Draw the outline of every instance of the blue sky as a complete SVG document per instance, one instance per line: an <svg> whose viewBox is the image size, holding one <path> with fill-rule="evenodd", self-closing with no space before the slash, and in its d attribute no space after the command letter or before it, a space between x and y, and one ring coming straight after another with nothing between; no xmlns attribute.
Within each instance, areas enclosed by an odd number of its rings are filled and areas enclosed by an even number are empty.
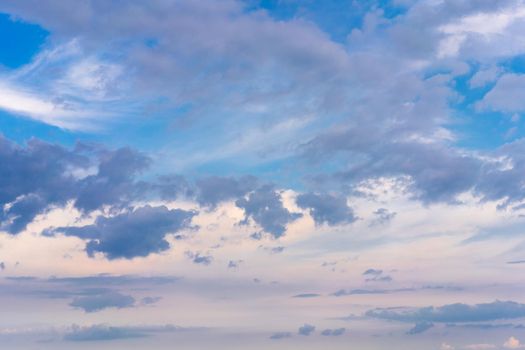
<svg viewBox="0 0 525 350"><path fill-rule="evenodd" d="M371 1L223 0L83 1L47 0L7 0L0 2L0 298L3 306L0 321L0 341L11 349L171 349L174 343L185 349L437 349L524 349L525 301L523 294L525 191L525 124L525 5L524 1L410 0Z"/></svg>

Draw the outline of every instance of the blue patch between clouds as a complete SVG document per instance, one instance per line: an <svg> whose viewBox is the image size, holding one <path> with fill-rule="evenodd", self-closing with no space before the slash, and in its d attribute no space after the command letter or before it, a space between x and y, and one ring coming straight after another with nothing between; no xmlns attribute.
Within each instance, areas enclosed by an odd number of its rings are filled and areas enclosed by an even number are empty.
<svg viewBox="0 0 525 350"><path fill-rule="evenodd" d="M3 47L0 51L0 65L9 68L16 68L28 63L39 50L44 43L49 34L45 29L37 25L13 19L10 15L6 14L0 13L0 47Z"/></svg>

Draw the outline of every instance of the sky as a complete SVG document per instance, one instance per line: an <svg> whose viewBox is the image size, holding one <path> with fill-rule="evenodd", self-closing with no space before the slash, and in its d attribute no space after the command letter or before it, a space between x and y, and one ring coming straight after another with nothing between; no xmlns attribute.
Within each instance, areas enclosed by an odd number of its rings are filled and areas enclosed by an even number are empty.
<svg viewBox="0 0 525 350"><path fill-rule="evenodd" d="M187 349L477 350L525 349L525 34L525 0L79 0L1 0L0 9L0 347L8 349Z"/></svg>

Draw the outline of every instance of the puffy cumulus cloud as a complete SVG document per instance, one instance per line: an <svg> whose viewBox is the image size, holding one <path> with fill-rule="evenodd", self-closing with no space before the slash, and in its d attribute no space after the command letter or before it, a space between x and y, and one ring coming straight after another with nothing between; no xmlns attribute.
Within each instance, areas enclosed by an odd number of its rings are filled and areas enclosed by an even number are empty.
<svg viewBox="0 0 525 350"><path fill-rule="evenodd" d="M513 319L525 317L525 305L510 301L497 301L489 303L470 305L459 303L446 305L438 307L427 307L416 309L402 309L398 308L384 309L375 309L367 311L365 315L369 317L388 320L419 323L428 322L444 323L463 322L479 322L509 319Z"/></svg>
<svg viewBox="0 0 525 350"><path fill-rule="evenodd" d="M312 325L308 324L304 324L303 326L299 327L298 332L298 334L304 336L308 336L312 334L315 331L316 327Z"/></svg>
<svg viewBox="0 0 525 350"><path fill-rule="evenodd" d="M271 185L265 185L250 193L246 198L239 198L235 203L238 207L244 209L245 217L241 224L248 224L250 217L257 224L261 226L263 230L277 238L281 237L285 233L287 224L301 217L303 214L290 212L283 204L281 194Z"/></svg>
<svg viewBox="0 0 525 350"><path fill-rule="evenodd" d="M33 139L29 141L26 146L19 146L0 136L0 162L5 165L0 170L0 228L12 234L16 234L22 231L39 213L44 212L50 205L63 205L78 192L79 181L74 175L73 171L79 171L86 170L90 165L89 158L85 156L77 149L70 151L60 146Z"/></svg>
<svg viewBox="0 0 525 350"><path fill-rule="evenodd" d="M0 159L3 164L10 164L0 169L0 228L12 234L16 234L24 230L29 223L39 214L43 213L55 206L63 206L69 201L73 201L76 208L84 212L90 212L105 206L122 206L135 198L139 192L140 184L135 180L135 176L149 165L149 158L128 148L111 150L79 144L73 150L47 143L33 138L24 146L19 146L0 136Z"/></svg>
<svg viewBox="0 0 525 350"><path fill-rule="evenodd" d="M67 236L73 236L87 240L86 251L91 257L98 252L102 253L109 259L143 257L169 249L169 243L165 238L167 234L190 228L192 219L196 212L177 209L169 209L164 206L154 207L147 205L110 217L98 216L94 224L77 227L62 227L53 229L50 234L61 233Z"/></svg>
<svg viewBox="0 0 525 350"><path fill-rule="evenodd" d="M325 223L329 225L336 225L346 223L352 223L357 219L352 209L348 206L346 197L327 194L306 193L297 195L296 202L299 207L303 209L307 209L317 225Z"/></svg>
<svg viewBox="0 0 525 350"><path fill-rule="evenodd" d="M79 297L74 299L70 304L70 306L81 309L88 313L100 311L109 308L117 308L117 309L133 307L135 304L135 300L132 296L126 295L116 292L108 292L96 295Z"/></svg>

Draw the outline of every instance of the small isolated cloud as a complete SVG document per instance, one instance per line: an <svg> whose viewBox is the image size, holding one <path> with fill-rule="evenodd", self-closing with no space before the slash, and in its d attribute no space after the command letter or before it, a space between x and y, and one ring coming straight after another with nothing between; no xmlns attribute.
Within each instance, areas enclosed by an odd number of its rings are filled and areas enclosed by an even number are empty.
<svg viewBox="0 0 525 350"><path fill-rule="evenodd" d="M521 344L521 342L516 338L512 336L504 342L503 347L509 349L518 349L525 348L525 346Z"/></svg>
<svg viewBox="0 0 525 350"><path fill-rule="evenodd" d="M228 268L231 269L235 269L239 267L244 261L242 260L230 260L228 263Z"/></svg>
<svg viewBox="0 0 525 350"><path fill-rule="evenodd" d="M277 332L279 333L275 333L269 337L271 338L269 339L277 340L281 339L290 338L292 337L292 334L289 332Z"/></svg>
<svg viewBox="0 0 525 350"><path fill-rule="evenodd" d="M299 335L308 336L315 331L315 326L308 324L304 324L303 326L299 327L298 332Z"/></svg>
<svg viewBox="0 0 525 350"><path fill-rule="evenodd" d="M449 344L445 343L442 343L440 347L440 350L454 350L455 348Z"/></svg>
<svg viewBox="0 0 525 350"><path fill-rule="evenodd" d="M370 281L375 282L388 282L392 281L392 277L384 273L383 270L377 269L373 269L371 268L362 273L364 277L365 275L365 281L370 282Z"/></svg>
<svg viewBox="0 0 525 350"><path fill-rule="evenodd" d="M426 332L428 330L433 327L434 327L434 324L432 323L426 322L422 322L420 323L416 323L413 328L412 328L406 333L409 335L414 335Z"/></svg>
<svg viewBox="0 0 525 350"><path fill-rule="evenodd" d="M197 252L195 253L190 251L186 251L185 254L193 263L197 264L206 265L206 266L211 264L213 260L213 257L209 255L202 255L201 253Z"/></svg>
<svg viewBox="0 0 525 350"><path fill-rule="evenodd" d="M0 271L6 270L5 269L6 267L4 262L0 262Z"/></svg>
<svg viewBox="0 0 525 350"><path fill-rule="evenodd" d="M70 306L81 309L88 313L100 311L109 308L115 308L119 309L133 307L135 304L135 300L132 296L126 295L116 292L109 292L96 295L84 296L76 298L70 303Z"/></svg>
<svg viewBox="0 0 525 350"><path fill-rule="evenodd" d="M339 328L335 329L326 329L321 332L321 335L326 336L338 336L343 335L346 331L346 329L344 328Z"/></svg>

